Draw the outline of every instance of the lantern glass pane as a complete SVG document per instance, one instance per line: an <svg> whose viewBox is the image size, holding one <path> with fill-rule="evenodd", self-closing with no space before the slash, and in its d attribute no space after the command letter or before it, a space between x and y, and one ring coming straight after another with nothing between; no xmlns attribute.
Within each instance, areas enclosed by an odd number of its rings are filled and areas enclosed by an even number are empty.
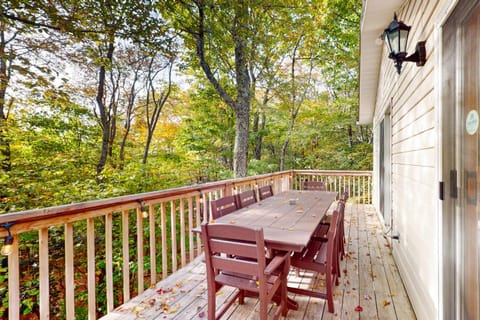
<svg viewBox="0 0 480 320"><path fill-rule="evenodd" d="M409 30L400 30L399 48L399 52L406 52L407 50L407 46Z"/></svg>
<svg viewBox="0 0 480 320"><path fill-rule="evenodd" d="M388 33L387 34L388 41L390 53L391 53L395 55L399 52L399 34L398 30L395 30L395 31Z"/></svg>

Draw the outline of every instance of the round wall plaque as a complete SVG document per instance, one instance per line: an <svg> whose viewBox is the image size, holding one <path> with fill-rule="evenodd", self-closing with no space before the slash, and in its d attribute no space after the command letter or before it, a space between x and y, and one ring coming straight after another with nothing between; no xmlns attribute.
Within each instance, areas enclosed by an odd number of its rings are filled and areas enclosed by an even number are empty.
<svg viewBox="0 0 480 320"><path fill-rule="evenodd" d="M477 110L471 110L468 114L466 118L466 130L469 135L473 135L477 132L479 124L479 116Z"/></svg>

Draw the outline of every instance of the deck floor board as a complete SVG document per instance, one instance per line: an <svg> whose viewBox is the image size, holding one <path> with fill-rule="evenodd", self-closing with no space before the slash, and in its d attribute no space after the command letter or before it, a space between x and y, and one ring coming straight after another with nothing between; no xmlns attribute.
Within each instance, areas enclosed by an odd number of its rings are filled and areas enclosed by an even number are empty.
<svg viewBox="0 0 480 320"><path fill-rule="evenodd" d="M322 320L337 319L393 319L408 320L416 318L391 253L390 248L372 206L347 203L345 215L345 249L347 253L341 264L341 274L340 283L335 290L335 313L328 313L325 300L289 293L289 297L297 301L300 309L288 312L287 319L318 319ZM141 295L120 306L102 318L102 320L127 319L207 319L207 299L205 267L200 257L146 291ZM234 304L222 318L231 320L258 319L258 300L246 297L244 305ZM300 271L298 276L293 269L289 276L289 286L323 288L322 276L312 272ZM217 296L217 308L229 294L233 294L233 289L223 288ZM270 315L275 312L277 305L270 305ZM355 311L359 305L363 311Z"/></svg>

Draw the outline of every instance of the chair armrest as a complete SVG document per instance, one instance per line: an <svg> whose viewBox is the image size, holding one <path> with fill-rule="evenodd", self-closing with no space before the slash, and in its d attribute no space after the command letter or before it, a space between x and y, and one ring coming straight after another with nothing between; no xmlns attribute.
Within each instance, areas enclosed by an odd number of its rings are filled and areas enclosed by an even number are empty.
<svg viewBox="0 0 480 320"><path fill-rule="evenodd" d="M289 251L282 254L279 254L275 255L268 265L266 267L264 271L265 276L266 275L270 275L271 274L279 268L283 263L289 259L290 259L291 253L290 251Z"/></svg>

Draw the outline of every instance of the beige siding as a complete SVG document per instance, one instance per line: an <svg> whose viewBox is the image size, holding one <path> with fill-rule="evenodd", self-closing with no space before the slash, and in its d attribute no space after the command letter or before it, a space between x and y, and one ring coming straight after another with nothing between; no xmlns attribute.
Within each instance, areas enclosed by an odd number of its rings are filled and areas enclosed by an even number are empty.
<svg viewBox="0 0 480 320"><path fill-rule="evenodd" d="M438 106L437 97L438 93L434 89L438 70L435 70L435 51L438 46L434 37L434 29L445 9L447 1L410 0L397 10L398 18L413 27L410 34L408 52L413 54L417 41L426 40L427 62L425 66L419 68L413 63L404 63L401 74L398 75L391 59L387 58L388 54L385 47L381 67L376 107L374 118L375 134L379 133L378 127L387 109L391 105L391 164L393 233L400 233L400 241L393 241L393 251L418 319L436 319L439 306L438 266L440 262L438 254L439 225L437 209L438 195L438 141L439 129L436 123ZM374 152L376 166L379 158L378 146ZM377 145L380 137L375 137L374 141ZM378 179L378 172L375 172L375 179Z"/></svg>

